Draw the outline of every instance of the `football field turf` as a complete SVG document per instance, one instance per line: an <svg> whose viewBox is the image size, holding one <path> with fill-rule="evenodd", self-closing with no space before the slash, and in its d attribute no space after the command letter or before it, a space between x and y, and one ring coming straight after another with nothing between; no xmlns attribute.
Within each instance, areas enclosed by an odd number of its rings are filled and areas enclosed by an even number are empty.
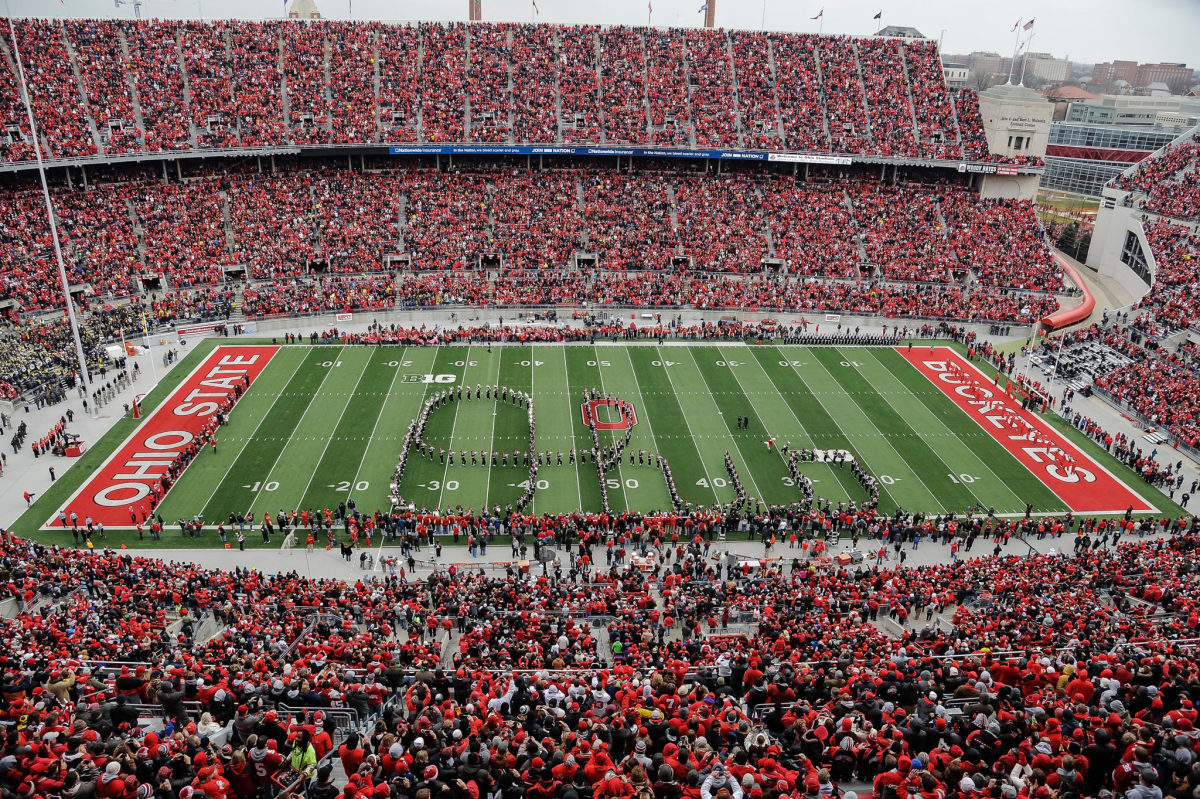
<svg viewBox="0 0 1200 799"><path fill-rule="evenodd" d="M696 506L732 502L735 497L723 459L728 451L748 494L772 505L800 500L782 455L765 444L850 452L880 483L880 511L963 512L970 506L1008 513L1067 511L1064 502L893 348L603 343L598 345L394 347L295 346L279 348L219 432L219 451L202 451L158 508L167 521L199 514L208 525L227 520L228 513L330 508L353 497L359 510L388 509L390 483L407 426L436 391L494 384L530 394L536 414L536 449L553 453L551 464L538 469L532 513L601 509L600 479L592 462L569 465L568 450L591 449L591 436L582 411L585 388L631 403L637 420L620 466L606 474L612 509L669 510L671 500L661 471L650 465L629 465L629 453L662 454L671 465L679 495ZM517 502L529 477L528 467L449 464L412 452L399 493L418 508L453 507L480 509ZM430 414L425 438L434 448L470 452L528 450L529 434L527 411L516 404L483 400L450 402ZM817 494L838 502L867 496L846 468L823 462L802 465ZM599 407L599 421L620 419L612 408ZM602 446L623 433L601 431ZM748 429L739 429L737 417L749 417Z"/></svg>

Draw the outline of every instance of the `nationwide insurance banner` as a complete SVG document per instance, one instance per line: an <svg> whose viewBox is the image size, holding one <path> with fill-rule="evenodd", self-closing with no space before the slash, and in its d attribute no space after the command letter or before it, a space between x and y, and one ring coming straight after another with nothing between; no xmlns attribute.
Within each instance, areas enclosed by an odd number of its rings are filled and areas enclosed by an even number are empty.
<svg viewBox="0 0 1200 799"><path fill-rule="evenodd" d="M389 146L389 155L529 155L671 158L710 159L729 161L748 161L843 166L851 165L856 160L853 156L832 154L729 150L719 150L614 146L501 145L410 144ZM1013 175L1020 171L1017 166L957 161L936 162L944 167L967 173ZM858 158L861 163L880 163L878 157ZM1042 170L1030 168L1030 172Z"/></svg>

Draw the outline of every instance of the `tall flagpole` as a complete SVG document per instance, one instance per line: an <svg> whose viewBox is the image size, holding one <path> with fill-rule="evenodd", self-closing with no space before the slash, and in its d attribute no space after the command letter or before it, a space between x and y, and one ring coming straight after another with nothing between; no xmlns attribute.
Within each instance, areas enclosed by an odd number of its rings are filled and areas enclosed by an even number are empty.
<svg viewBox="0 0 1200 799"><path fill-rule="evenodd" d="M1014 30L1016 33L1014 41L1014 47L1012 59L1010 61L1010 68L1006 85L1011 85L1014 67L1017 57L1021 31L1021 25L1023 20L1019 19L1017 24L1015 25Z"/></svg>
<svg viewBox="0 0 1200 799"><path fill-rule="evenodd" d="M1021 70L1019 84L1023 86L1023 82L1027 64L1029 59L1029 55L1031 50L1030 46L1032 39L1037 32L1032 32L1025 44L1025 52L1024 57L1022 60L1022 68Z"/></svg>
<svg viewBox="0 0 1200 799"><path fill-rule="evenodd" d="M92 415L97 416L97 405L92 395L92 386L79 331L79 326L71 296L51 199L48 187L36 123L33 115L30 97L16 35L11 15L8 20L14 57L18 68L21 93L26 112L34 147L36 161L51 232L53 245L70 328L79 364L81 380L85 391L85 400Z"/></svg>

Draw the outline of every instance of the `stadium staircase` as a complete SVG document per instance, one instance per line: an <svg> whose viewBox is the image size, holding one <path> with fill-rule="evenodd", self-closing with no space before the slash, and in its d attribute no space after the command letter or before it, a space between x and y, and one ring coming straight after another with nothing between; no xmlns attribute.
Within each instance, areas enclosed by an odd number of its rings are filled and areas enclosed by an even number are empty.
<svg viewBox="0 0 1200 799"><path fill-rule="evenodd" d="M379 49L378 45L379 37L377 32L372 34L372 63L373 67L372 78L372 85L374 94L373 107L376 134L381 140L382 125L381 118L382 114L380 106L381 88L381 69Z"/></svg>
<svg viewBox="0 0 1200 799"><path fill-rule="evenodd" d="M824 141L828 146L831 141L831 133L829 123L829 117L827 103L827 92L824 79L819 46L814 45L812 50L814 66L817 79L818 90L823 100L819 105L820 109L824 136Z"/></svg>
<svg viewBox="0 0 1200 799"><path fill-rule="evenodd" d="M741 97L737 76L736 61L731 38L728 32L724 32L722 36L724 41L726 56L729 63L729 72L732 90L732 98L734 109L735 123L734 128L737 136L739 148L745 148L745 121L740 107Z"/></svg>
<svg viewBox="0 0 1200 799"><path fill-rule="evenodd" d="M408 225L407 214L408 197L404 193L398 197L397 227L397 244L400 252L405 251L405 239L404 235Z"/></svg>
<svg viewBox="0 0 1200 799"><path fill-rule="evenodd" d="M74 46L66 32L65 28L59 23L57 27L61 41L69 58L71 71L80 97L80 107L86 117L88 128L94 144L98 153L105 153L106 149L99 132L98 128L92 115L86 87L81 72L77 55Z"/></svg>
<svg viewBox="0 0 1200 799"><path fill-rule="evenodd" d="M905 82L905 90L909 112L912 123L914 139L916 143L918 153L924 153L926 144L922 140L921 134L917 119L911 88L911 77L909 72L905 48L902 43L898 48L900 60Z"/></svg>
<svg viewBox="0 0 1200 799"><path fill-rule="evenodd" d="M786 149L786 132L782 118L778 82L778 73L771 38L766 38L767 54L767 63L770 73L772 84L772 94L774 99L776 130L779 141L778 146L782 149Z"/></svg>
<svg viewBox="0 0 1200 799"><path fill-rule="evenodd" d="M417 48L418 80L423 76L425 48L424 47L424 38L419 27L416 34ZM423 105L419 100L419 95L416 104L416 112L417 116L416 129L416 137L419 142L425 142L423 119Z"/></svg>
<svg viewBox="0 0 1200 799"><path fill-rule="evenodd" d="M181 83L183 88L183 97L188 116L189 142L193 148L198 145L198 132L194 122L195 114L193 109L194 99L191 91L189 77L182 48L182 34L175 37L175 47ZM234 128L236 133L239 125L235 124Z"/></svg>
<svg viewBox="0 0 1200 799"><path fill-rule="evenodd" d="M472 63L471 42L471 26L465 26L463 47L465 63L464 72L466 83L463 105L463 141L471 141L471 125L472 121L470 91L470 80Z"/></svg>
<svg viewBox="0 0 1200 799"><path fill-rule="evenodd" d="M847 189L843 189L844 203L850 215L852 225L854 229L854 239L859 256L859 277L866 279L873 277L873 267L871 270L872 274L863 274L865 268L869 268L867 251L866 251L860 227L854 214L854 205L851 197Z"/></svg>
<svg viewBox="0 0 1200 799"><path fill-rule="evenodd" d="M134 121L143 141L148 141L144 115L132 70L126 68L124 72L127 89L129 93L134 116ZM128 40L123 29L118 28L118 33L121 55L124 63L128 65L132 63Z"/></svg>
<svg viewBox="0 0 1200 799"><path fill-rule="evenodd" d="M866 133L869 140L874 143L876 139L873 128L871 112L868 100L868 94L865 83L862 64L859 54L857 43L853 40L849 40L849 49L853 56L858 78L861 94L864 112L864 120L867 128Z"/></svg>

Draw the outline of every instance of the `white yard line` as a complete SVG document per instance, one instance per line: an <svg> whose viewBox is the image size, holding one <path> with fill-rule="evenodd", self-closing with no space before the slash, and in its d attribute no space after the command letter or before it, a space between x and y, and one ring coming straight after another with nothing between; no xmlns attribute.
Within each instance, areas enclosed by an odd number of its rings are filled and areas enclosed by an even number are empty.
<svg viewBox="0 0 1200 799"><path fill-rule="evenodd" d="M281 390L275 397L271 404L268 408L250 436L244 440L236 450L231 468L235 465L238 458L247 445L257 436L258 431L266 420L270 415L278 400L285 392ZM223 481L228 475L228 469L215 483L213 490L203 504L198 507L198 512L203 513L219 489ZM307 355L303 355L299 360L287 380L283 382L282 387L284 390L294 377L306 360ZM160 507L169 493L169 489L160 500L158 507ZM172 488L180 482L177 478ZM219 522L224 522L224 519L220 519ZM237 407L235 404L234 408L235 412ZM241 398L244 399L245 395Z"/></svg>
<svg viewBox="0 0 1200 799"><path fill-rule="evenodd" d="M621 463L623 460L624 452L620 452L616 459L617 470L619 475L618 480L624 501L625 509L629 511L629 503L627 494L625 488L625 481L621 467ZM604 367L600 366L601 359L598 350L594 344L592 347L594 355L595 368L600 377L601 387L601 393L607 397L607 392L604 386L603 371Z"/></svg>
<svg viewBox="0 0 1200 799"><path fill-rule="evenodd" d="M840 424L820 397L819 393L814 391L804 378L797 366L791 364L791 368L800 382L822 407L847 443L847 445L852 445L852 441ZM898 508L902 507L896 498L881 481L877 481L881 490L881 496L886 493L891 499L893 504ZM860 458L877 479L881 473L869 464L865 458L859 453L855 453L855 457ZM811 348L805 348L804 352L816 360ZM937 497L930 492L931 497L936 505ZM777 351L784 352L781 348L776 347ZM790 365L791 359L788 359Z"/></svg>
<svg viewBox="0 0 1200 799"><path fill-rule="evenodd" d="M570 388L569 371L569 367L566 355L567 350L567 346L560 346L563 356L564 373L567 397L568 413L568 423L573 433L575 407ZM579 463L577 458L576 464L574 470L577 489L577 508L583 511L582 504L582 498L581 479L579 473ZM571 449L575 449L573 436Z"/></svg>
<svg viewBox="0 0 1200 799"><path fill-rule="evenodd" d="M363 449L359 465L356 470L350 491L346 497L349 498L361 474L362 467L365 462L367 453L374 440L380 423L383 419L388 402L393 392L396 380L404 369L403 362L409 349L406 345L402 351L396 371L390 383L366 446ZM428 383L424 390L428 391Z"/></svg>
<svg viewBox="0 0 1200 799"><path fill-rule="evenodd" d="M914 394L913 395L936 421L952 438L963 443L965 449L994 478L997 484L1004 487L1018 504L1014 510L1022 510L1025 503L1016 492L1011 489L992 469L989 465L972 450L943 422L941 418L928 407L924 403L921 399ZM870 355L883 369L887 370L888 368L874 353L873 348L864 348ZM881 395L890 407L902 416L899 411L883 393ZM940 454L938 454L939 460L949 469L949 464L942 460ZM975 499L980 499L977 495ZM932 444L929 448L933 449Z"/></svg>
<svg viewBox="0 0 1200 799"><path fill-rule="evenodd" d="M466 399L456 399L455 404L454 417L452 421L452 428L449 440L447 446L447 451L452 451L454 444L454 433L456 429L459 408ZM469 388L465 381L466 372L470 367L470 355L471 345L468 344L467 353L463 361L462 371L460 378L465 393ZM439 487L439 498L437 507L439 511L442 509L442 502L444 495L446 479L448 475L450 462L448 459L443 471L443 478Z"/></svg>
<svg viewBox="0 0 1200 799"><path fill-rule="evenodd" d="M755 405L747 396L744 388L737 374L736 368L731 366L725 366L733 374L741 392L746 397L764 432L769 435L769 431L765 422L759 414ZM743 466L747 477L754 487L754 493L750 496L766 504L770 504L768 500L764 497L754 477L753 472L748 462L744 462ZM699 366L693 350L689 350L689 355L695 364L707 389L711 392L711 387ZM740 447L736 437L726 429L727 434L731 440L735 451L741 456ZM728 364L728 357L718 345L717 350ZM722 415L722 419L727 428L727 419Z"/></svg>
<svg viewBox="0 0 1200 799"><path fill-rule="evenodd" d="M320 392L329 378L337 368L336 364L345 350L345 346L341 346L333 357L331 364L317 389L309 398L309 402L302 414L294 430L299 430L312 407L313 401ZM272 465L263 475L263 485L265 486L269 481L270 476L280 461L284 453L288 448L287 443L284 444ZM248 514L252 512L255 504L263 494L263 490L258 490L246 512Z"/></svg>
<svg viewBox="0 0 1200 799"><path fill-rule="evenodd" d="M482 512L486 517L488 509L488 501L490 497L490 487L493 465L490 460L491 453L495 451L495 429L499 406L497 397L492 403L492 427L484 457L488 463ZM498 387L503 357L503 348L500 348L496 358L496 375L491 385Z"/></svg>
<svg viewBox="0 0 1200 799"><path fill-rule="evenodd" d="M311 474L308 482L298 501L298 506L302 507L314 480L333 440L336 432L364 377L377 351L373 350L366 361L352 391L349 395L325 445L321 455L313 465ZM350 487L353 488L353 482Z"/></svg>
<svg viewBox="0 0 1200 799"><path fill-rule="evenodd" d="M687 413L680 404L679 408L692 441L693 447L696 451L701 467L704 472L706 482L713 495L714 505L721 505L722 503L714 485L703 456L699 449L699 446L690 426ZM673 393L675 392L674 384L671 375L670 368L664 365L662 368L666 374ZM656 351L659 356L659 362L662 363L663 356L661 350L657 349ZM630 356L631 369L633 368L631 356ZM635 381L637 381L636 371L634 373ZM649 419L649 413L647 413L647 419ZM628 356L628 347L626 350ZM640 383L638 383L639 387L640 392ZM677 405L679 404L676 398Z"/></svg>

